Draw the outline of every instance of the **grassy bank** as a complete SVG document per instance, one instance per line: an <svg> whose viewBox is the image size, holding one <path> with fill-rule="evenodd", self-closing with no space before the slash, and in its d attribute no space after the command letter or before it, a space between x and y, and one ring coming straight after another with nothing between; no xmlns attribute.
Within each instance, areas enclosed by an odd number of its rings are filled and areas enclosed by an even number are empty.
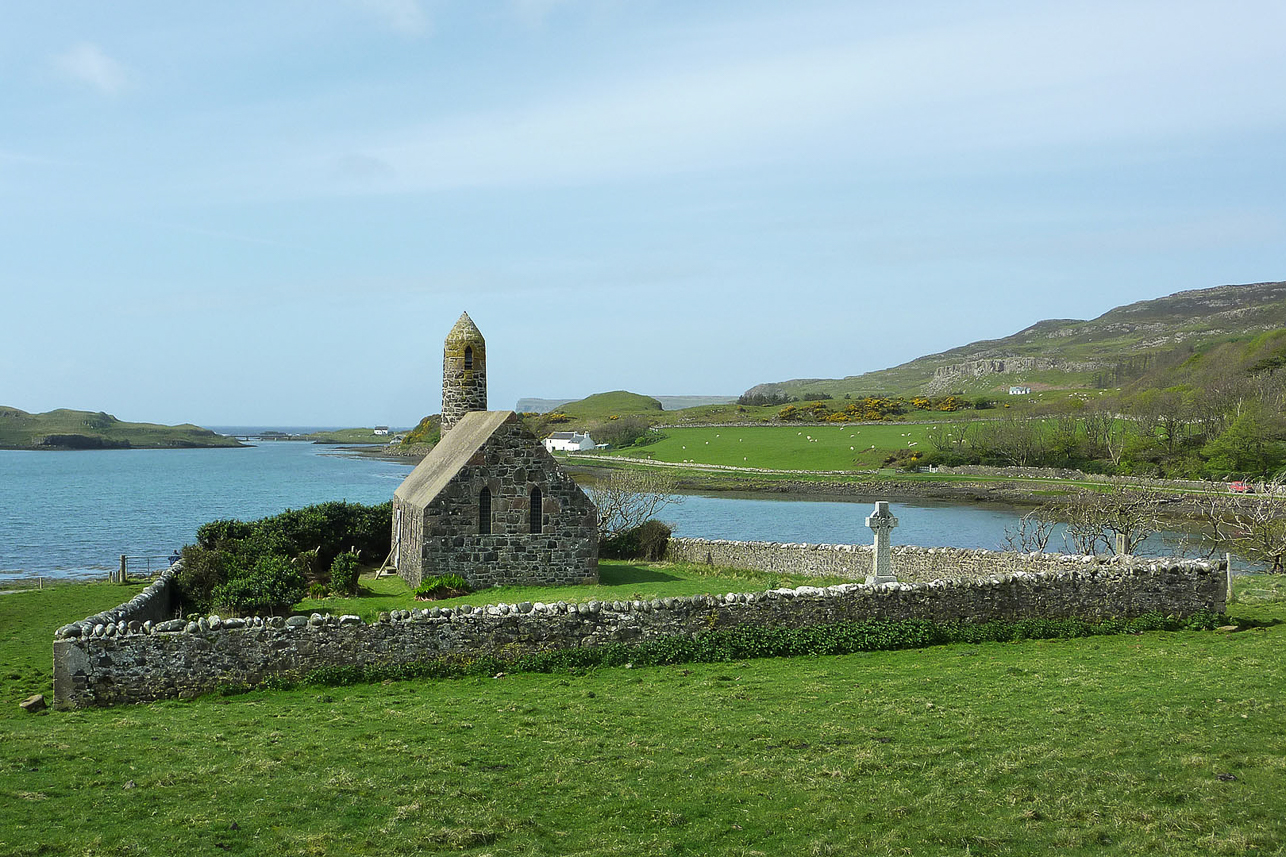
<svg viewBox="0 0 1286 857"><path fill-rule="evenodd" d="M0 449L80 449L241 447L242 443L191 424L169 426L146 423L125 422L105 413L61 409L35 415L12 407L0 407Z"/></svg>
<svg viewBox="0 0 1286 857"><path fill-rule="evenodd" d="M932 424L894 424L881 425L855 425L847 424L794 426L790 425L745 427L714 426L667 428L663 437L643 447L620 451L623 456L677 463L687 462L780 470L855 470L878 468L892 450L921 448L928 449L926 434Z"/></svg>
<svg viewBox="0 0 1286 857"><path fill-rule="evenodd" d="M753 571L743 571L684 564L635 564L603 560L600 564L600 584L591 586L558 587L544 586L499 586L468 595L426 603L415 601L413 591L401 578L392 575L377 579L368 576L361 579L359 598L306 599L296 606L299 613L328 612L338 615L354 614L371 621L382 611L431 606L447 606L531 602L570 602L644 600L705 594L754 591L803 585L821 586L852 581L840 578L823 578Z"/></svg>
<svg viewBox="0 0 1286 857"><path fill-rule="evenodd" d="M57 625L115 604L134 588L93 583L0 598L0 660L4 665L0 753L0 854L620 854L1272 854L1286 848L1286 723L1280 699L1286 698L1286 607L1260 579L1230 611L1239 633L1180 632L1056 641L947 646L923 650L558 674L304 689L40 716L24 715L13 702L47 680L51 632Z"/></svg>

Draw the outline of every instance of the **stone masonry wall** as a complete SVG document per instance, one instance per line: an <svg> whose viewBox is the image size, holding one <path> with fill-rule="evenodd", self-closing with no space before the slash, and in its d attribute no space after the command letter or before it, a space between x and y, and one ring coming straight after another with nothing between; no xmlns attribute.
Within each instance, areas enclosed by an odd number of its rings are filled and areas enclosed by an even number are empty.
<svg viewBox="0 0 1286 857"><path fill-rule="evenodd" d="M455 656L514 656L532 652L695 635L710 629L747 625L800 627L874 618L983 621L1035 617L1096 619L1134 616L1154 611L1177 616L1224 611L1224 574L1216 564L1183 561L1101 567L1097 564L1043 573L1025 572L983 580L871 585L852 584L646 601L500 605L392 611L387 620L369 625L355 616L251 620L204 617L195 622L182 620L104 623L105 615L58 629L54 643L55 707L102 706L200 694L224 685L253 685L271 677L301 677L320 667L404 664Z"/></svg>
<svg viewBox="0 0 1286 857"><path fill-rule="evenodd" d="M759 542L671 538L664 559L674 561L815 577L839 577L862 581L873 572L873 546ZM1136 564L1141 561L1134 557L1090 556L1038 553L1024 554L971 549L892 546L892 571L900 582L925 582L947 579L957 580L980 579L1018 572L1045 572L1076 568L1107 567Z"/></svg>
<svg viewBox="0 0 1286 857"><path fill-rule="evenodd" d="M572 585L597 582L598 541L596 509L576 483L563 472L553 457L516 417L498 428L473 460L468 462L425 510L421 575L456 573L466 578L475 589L503 584ZM492 533L479 534L477 497L484 486L490 488L492 508ZM541 534L530 533L530 503L532 486L541 488Z"/></svg>

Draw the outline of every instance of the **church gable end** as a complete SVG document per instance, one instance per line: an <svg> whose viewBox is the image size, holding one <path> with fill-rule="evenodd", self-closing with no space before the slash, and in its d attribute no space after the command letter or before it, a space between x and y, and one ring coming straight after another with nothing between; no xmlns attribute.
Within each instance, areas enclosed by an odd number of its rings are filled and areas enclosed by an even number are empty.
<svg viewBox="0 0 1286 857"><path fill-rule="evenodd" d="M535 437L525 430L516 414L510 414L424 510L423 563L424 574L458 573L476 588L502 584L563 585L597 582L597 518L594 506ZM540 509L532 509L532 498L539 499ZM533 522L540 524L533 533Z"/></svg>

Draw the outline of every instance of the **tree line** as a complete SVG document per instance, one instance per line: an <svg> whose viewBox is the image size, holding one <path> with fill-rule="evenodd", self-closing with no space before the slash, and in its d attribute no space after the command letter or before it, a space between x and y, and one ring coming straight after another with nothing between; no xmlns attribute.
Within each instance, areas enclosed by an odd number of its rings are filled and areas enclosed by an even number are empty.
<svg viewBox="0 0 1286 857"><path fill-rule="evenodd" d="M1238 477L1267 478L1286 465L1286 390L1282 373L1265 372L1244 381L1214 388L1190 389L1175 387L1110 398L1080 394L1024 412L1001 410L999 418L986 421L943 423L927 431L928 450L919 453L900 451L888 463L909 466L979 464L1007 466L1074 468L1093 473L1191 479Z"/></svg>

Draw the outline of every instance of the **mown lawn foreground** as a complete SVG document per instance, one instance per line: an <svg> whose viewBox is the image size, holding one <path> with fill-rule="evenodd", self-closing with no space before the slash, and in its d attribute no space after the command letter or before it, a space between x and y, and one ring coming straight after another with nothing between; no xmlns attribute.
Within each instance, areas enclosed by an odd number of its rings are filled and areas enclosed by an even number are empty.
<svg viewBox="0 0 1286 857"><path fill-rule="evenodd" d="M98 584L0 596L0 854L516 854L1276 854L1286 848L1285 604L1245 601L1229 608L1239 632L1183 632L653 668L277 691L34 716L19 711L16 700L46 685L53 628L119 602L123 587Z"/></svg>

